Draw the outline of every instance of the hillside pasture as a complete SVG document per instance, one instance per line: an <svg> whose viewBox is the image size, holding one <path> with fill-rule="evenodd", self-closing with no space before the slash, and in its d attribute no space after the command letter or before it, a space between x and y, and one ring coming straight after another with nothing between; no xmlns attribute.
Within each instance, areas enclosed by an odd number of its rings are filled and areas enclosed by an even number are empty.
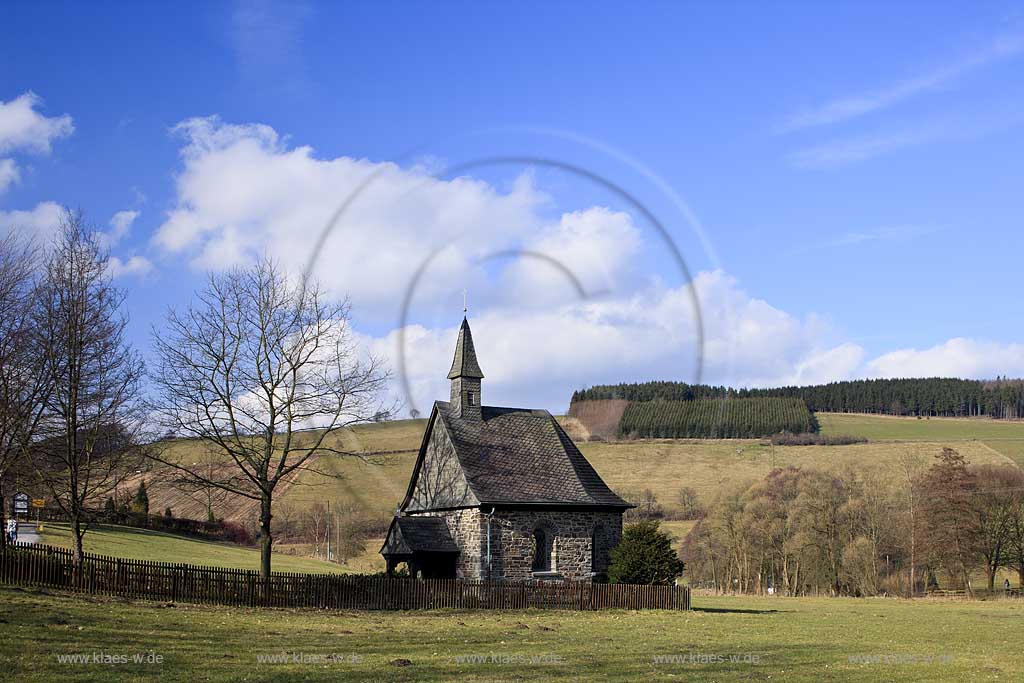
<svg viewBox="0 0 1024 683"><path fill-rule="evenodd" d="M855 471L883 485L897 485L905 475L901 462L908 457L925 468L945 446L958 450L973 463L1024 463L1024 423L981 419L921 419L823 413L817 414L824 434L848 434L870 438L869 443L840 446L772 446L763 440L650 439L578 443L583 453L614 490L633 497L649 488L670 516L678 510L677 497L682 486L693 487L706 505L722 490L761 478L775 467L792 466ZM299 515L312 505L330 501L334 511L363 517L384 526L404 497L426 420L404 420L364 425L333 435L332 446L343 447L353 455L325 455L316 465L328 475L304 472L280 491L275 507L278 519ZM205 506L200 496L188 496L152 479L147 481L152 511L159 512L169 505L177 515L205 519ZM251 502L235 498L215 505L216 516L252 525L256 511ZM349 571L379 571L383 566L377 551L383 539L375 537L365 540L365 550L346 565ZM173 446L182 459L200 457L202 448L194 442L178 441ZM298 553L309 548L297 544L294 548ZM184 555L182 561L197 561Z"/></svg>
<svg viewBox="0 0 1024 683"><path fill-rule="evenodd" d="M871 440L899 440L935 441L977 439L1004 439L1024 441L1024 421L997 420L986 418L945 418L939 417L923 418L860 414L830 413L818 412L817 417L822 434L862 436Z"/></svg>
<svg viewBox="0 0 1024 683"><path fill-rule="evenodd" d="M1013 461L1019 466L1024 467L1024 439L986 439L982 442L990 448L998 452Z"/></svg>
<svg viewBox="0 0 1024 683"><path fill-rule="evenodd" d="M297 479L298 485L292 486L278 499L281 504L297 509L302 509L317 502L332 501L332 505L343 504L348 512L358 512L374 518L390 518L404 498L416 456L415 451L381 455L329 456L318 461L318 469L323 472L303 472Z"/></svg>
<svg viewBox="0 0 1024 683"><path fill-rule="evenodd" d="M865 436L870 443L841 446L772 446L760 440L654 439L605 442L580 442L578 447L616 491L639 492L650 487L664 506L673 509L675 496L681 486L693 486L705 498L732 481L759 478L776 466L865 468L886 477L894 474L899 457L907 453L929 460L945 446L957 449L973 463L1024 462L1024 422L944 418L921 419L863 415L818 413L823 434ZM326 475L306 471L297 477L298 485L285 486L277 502L296 511L326 499L381 519L389 518L404 496L426 420L404 420L358 426L333 437L332 447L343 447L354 455L324 455L316 464ZM149 483L151 510L161 511L169 504L178 516L205 517L205 509L196 496L188 497L157 482ZM215 507L216 516L231 520L251 521L256 513L249 502L232 500ZM174 443L180 459L197 458L200 446L194 442L182 441Z"/></svg>
<svg viewBox="0 0 1024 683"><path fill-rule="evenodd" d="M629 442L580 444L581 450L606 482L616 491L634 493L650 488L662 505L671 512L676 508L676 497L683 486L693 487L706 504L720 492L762 478L776 467L789 466L824 469L838 472L851 470L882 484L898 482L904 476L900 459L907 456L926 468L945 446L955 448L973 463L1009 464L1013 461L979 441L953 441L857 444L841 446L775 446L756 440L644 440Z"/></svg>
<svg viewBox="0 0 1024 683"><path fill-rule="evenodd" d="M884 481L897 479L901 472L900 457L907 454L925 466L946 446L956 448L973 463L1009 463L1013 461L980 441L952 441L858 444L843 446L774 446L758 440L666 440L579 443L580 449L597 471L614 490L632 495L651 489L668 512L675 512L677 494L682 487L691 486L706 502L728 486L761 478L774 468L787 466L823 468L838 471L850 469ZM370 514L389 518L404 496L416 455L411 453L336 460L339 479L327 479L311 474L304 475L313 486L294 486L282 500L288 505L301 506L327 498L343 501Z"/></svg>
<svg viewBox="0 0 1024 683"><path fill-rule="evenodd" d="M278 502L287 501L295 488L293 506L299 509L316 500L345 500L374 514L394 508L389 496L397 494L393 482L395 477L385 471L397 463L403 468L409 454L416 454L427 421L420 419L365 424L337 431L325 440L325 446L344 454L326 453L316 458L309 468L325 473L320 475L312 471L298 472L295 477L282 483L277 492ZM169 506L177 517L205 519L207 502L205 491L186 492L167 483L177 474L172 470L160 473L144 472L124 483L124 490L133 492L142 478L146 480L151 511L159 513ZM210 446L195 440L178 439L163 443L165 459L189 465L212 462L215 468L232 468L227 456L212 452ZM250 523L258 516L258 501L215 493L212 511L217 519ZM311 432L297 434L298 443L310 443L315 435ZM402 469L402 476L407 477L409 469ZM400 487L403 494L407 479Z"/></svg>

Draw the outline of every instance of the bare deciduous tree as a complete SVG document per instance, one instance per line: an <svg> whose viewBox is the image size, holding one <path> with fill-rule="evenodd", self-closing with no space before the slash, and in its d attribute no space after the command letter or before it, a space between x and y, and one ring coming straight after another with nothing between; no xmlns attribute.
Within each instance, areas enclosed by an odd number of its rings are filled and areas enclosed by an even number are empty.
<svg viewBox="0 0 1024 683"><path fill-rule="evenodd" d="M973 547L984 563L988 590L994 591L996 574L1000 567L1006 564L1011 553L1012 535L1015 514L1024 484L1024 477L1018 468L996 465L975 465L969 468L978 489L973 499L971 532L974 542Z"/></svg>
<svg viewBox="0 0 1024 683"><path fill-rule="evenodd" d="M911 596L916 595L918 581L917 572L918 560L917 541L921 532L919 508L921 504L919 490L919 479L920 473L924 466L918 456L906 450L900 457L899 462L903 477L902 483L906 496L905 511L909 574L909 582L908 591Z"/></svg>
<svg viewBox="0 0 1024 683"><path fill-rule="evenodd" d="M303 539L312 545L314 557L323 557L329 560L326 551L328 528L328 514L326 505L316 501L305 513L303 521Z"/></svg>
<svg viewBox="0 0 1024 683"><path fill-rule="evenodd" d="M166 328L154 334L158 366L153 379L156 388L152 412L164 429L208 443L231 466L212 472L174 460L168 452L158 452L153 457L197 481L260 502L261 575L267 577L271 570L273 502L276 488L326 454L347 454L331 445L333 432L370 419L381 410L380 397L388 376L379 358L360 358L350 329L348 302L331 302L316 284L295 283L266 257L253 266L212 275L194 303L185 311L168 313Z"/></svg>
<svg viewBox="0 0 1024 683"><path fill-rule="evenodd" d="M82 559L82 539L92 519L92 514L126 477L133 474L139 462L138 434L142 424L139 399L143 368L141 359L125 340L127 320L121 313L125 293L113 286L107 269L107 259L81 214L66 211L45 265L36 295L32 325L45 388L39 434L28 452L36 475L71 522L76 563Z"/></svg>
<svg viewBox="0 0 1024 683"><path fill-rule="evenodd" d="M929 559L930 565L944 567L952 580L960 582L964 590L973 593L969 573L975 540L972 535L975 478L968 469L966 460L953 449L944 448L937 460L920 478L921 516L929 522L922 526L920 546Z"/></svg>
<svg viewBox="0 0 1024 683"><path fill-rule="evenodd" d="M6 496L8 486L16 475L24 469L27 446L33 440L41 413L42 399L46 387L39 365L39 354L35 352L31 324L35 269L38 264L38 255L34 246L11 233L0 239L0 529L5 528ZM6 534L0 534L0 548L6 544Z"/></svg>
<svg viewBox="0 0 1024 683"><path fill-rule="evenodd" d="M679 491L677 495L677 502L679 506L679 513L682 519L689 520L694 520L698 519L704 514L704 510L697 492L694 488L687 486L683 486Z"/></svg>
<svg viewBox="0 0 1024 683"><path fill-rule="evenodd" d="M1006 552L1006 566L1016 571L1018 575L1018 586L1024 589L1024 488L1015 492L1014 500L1010 510L1008 525L1008 540Z"/></svg>

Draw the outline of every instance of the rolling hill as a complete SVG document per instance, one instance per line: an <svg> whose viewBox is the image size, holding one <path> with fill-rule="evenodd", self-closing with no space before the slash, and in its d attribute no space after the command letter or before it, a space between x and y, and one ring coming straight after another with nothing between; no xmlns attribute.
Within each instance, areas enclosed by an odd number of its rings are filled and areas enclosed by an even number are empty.
<svg viewBox="0 0 1024 683"><path fill-rule="evenodd" d="M838 470L853 469L883 483L900 477L900 458L909 455L926 464L946 446L953 447L974 463L1024 463L1024 423L983 419L931 418L927 419L823 413L817 415L823 433L868 437L869 443L840 446L774 446L763 440L646 439L626 441L583 441L586 435L572 418L560 418L579 443L581 450L609 485L627 497L635 497L649 489L670 514L676 510L678 491L685 486L694 488L703 500L710 500L722 489L765 476L772 468L790 465ZM335 437L354 455L323 458L318 465L331 476L304 472L278 496L277 517L297 514L315 504L330 501L333 508L386 524L404 495L426 421L406 420L358 426ZM147 480L152 510L171 506L177 515L205 518L205 503L171 489L164 482ZM216 516L249 524L255 519L255 506L247 501L225 500L215 505ZM378 539L372 537L353 565L363 570L379 569ZM200 457L198 443L182 441L173 444L182 458Z"/></svg>

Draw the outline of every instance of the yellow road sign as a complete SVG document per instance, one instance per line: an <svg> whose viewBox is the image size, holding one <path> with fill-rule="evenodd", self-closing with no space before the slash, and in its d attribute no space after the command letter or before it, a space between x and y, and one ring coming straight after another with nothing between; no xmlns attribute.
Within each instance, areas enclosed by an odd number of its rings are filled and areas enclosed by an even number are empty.
<svg viewBox="0 0 1024 683"><path fill-rule="evenodd" d="M32 506L36 508L41 508L45 507L45 499L32 499Z"/></svg>

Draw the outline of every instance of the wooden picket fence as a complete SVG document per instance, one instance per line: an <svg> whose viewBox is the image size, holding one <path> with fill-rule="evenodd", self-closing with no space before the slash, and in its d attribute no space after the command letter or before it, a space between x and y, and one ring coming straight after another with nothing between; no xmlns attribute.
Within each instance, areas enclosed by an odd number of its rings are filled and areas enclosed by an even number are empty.
<svg viewBox="0 0 1024 683"><path fill-rule="evenodd" d="M119 596L134 599L236 606L371 610L488 609L508 610L530 608L584 610L613 609L651 609L690 610L690 593L688 587L614 584L448 580L423 580L377 575L274 573L263 581L257 571L114 558L86 553L81 566L75 567L71 550L41 545L16 544L0 554L0 582L23 586L44 586L97 595Z"/></svg>

